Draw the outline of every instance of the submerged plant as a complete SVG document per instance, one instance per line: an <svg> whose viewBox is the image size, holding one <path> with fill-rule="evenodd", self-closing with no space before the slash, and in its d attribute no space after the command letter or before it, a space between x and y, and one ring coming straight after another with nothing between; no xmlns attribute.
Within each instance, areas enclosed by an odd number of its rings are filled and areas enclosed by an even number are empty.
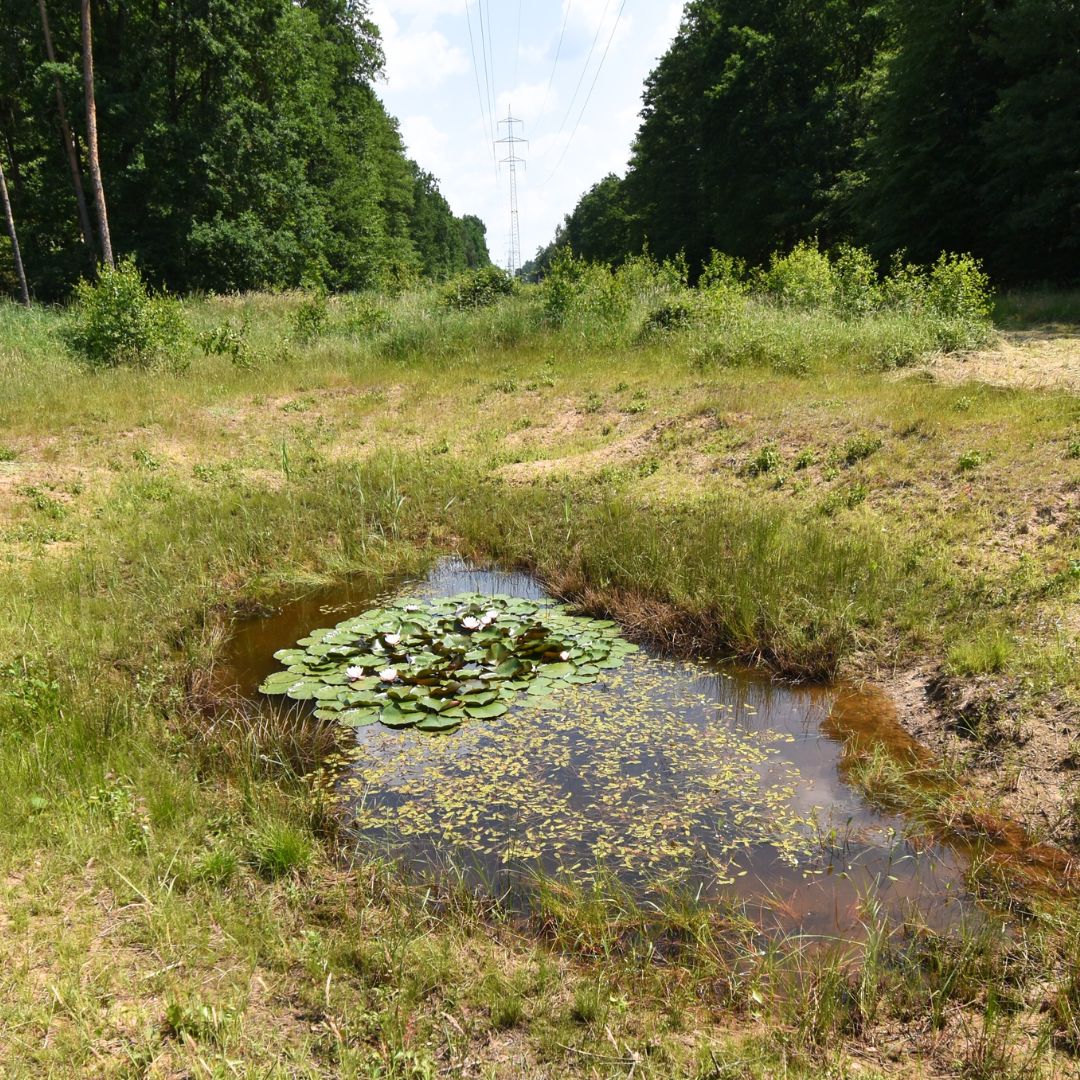
<svg viewBox="0 0 1080 1080"><path fill-rule="evenodd" d="M421 604L405 598L347 620L332 629L319 629L275 655L288 669L271 675L260 687L261 693L316 703L316 716L359 728L375 723L430 732L451 731L468 718L486 720L502 716L520 693L544 699L570 686L595 682L603 670L617 669L636 647L622 639L614 622L574 616L551 600L529 600L469 593Z"/></svg>

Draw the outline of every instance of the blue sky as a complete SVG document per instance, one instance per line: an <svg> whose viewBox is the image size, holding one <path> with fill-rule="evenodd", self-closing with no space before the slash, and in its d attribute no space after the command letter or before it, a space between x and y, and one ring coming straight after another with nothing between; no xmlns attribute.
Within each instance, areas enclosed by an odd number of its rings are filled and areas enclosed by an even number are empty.
<svg viewBox="0 0 1080 1080"><path fill-rule="evenodd" d="M487 223L491 257L505 264L509 229L508 179L504 168L497 173L490 140L492 98L497 121L511 109L525 124L517 130L531 144L518 152L528 160L527 170L518 174L523 257L527 258L550 240L557 225L585 190L610 171L623 172L637 125L644 80L677 31L683 0L372 0L372 14L382 33L387 60L386 75L377 87L390 112L399 119L409 154L436 176L455 213L476 213ZM480 19L491 52L485 75Z"/></svg>

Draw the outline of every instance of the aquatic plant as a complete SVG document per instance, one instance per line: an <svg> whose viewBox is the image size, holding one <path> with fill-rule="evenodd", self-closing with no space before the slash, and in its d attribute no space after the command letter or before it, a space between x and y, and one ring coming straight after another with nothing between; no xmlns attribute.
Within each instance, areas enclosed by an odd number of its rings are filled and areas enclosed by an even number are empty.
<svg viewBox="0 0 1080 1080"><path fill-rule="evenodd" d="M422 603L405 597L345 621L331 629L316 629L292 647L274 653L287 669L270 675L260 687L261 693L315 703L317 716L357 728L380 722L391 729L413 727L426 732L450 732L467 719L491 720L503 715L519 694L543 699L571 686L595 682L602 671L618 668L637 647L621 638L615 622L579 617L549 599L526 600L499 594L492 596L468 593Z"/></svg>

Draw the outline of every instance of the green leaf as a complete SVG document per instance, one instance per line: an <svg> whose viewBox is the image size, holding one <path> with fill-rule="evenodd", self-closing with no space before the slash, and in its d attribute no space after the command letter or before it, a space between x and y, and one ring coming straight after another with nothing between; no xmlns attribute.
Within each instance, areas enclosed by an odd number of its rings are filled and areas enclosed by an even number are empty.
<svg viewBox="0 0 1080 1080"><path fill-rule="evenodd" d="M465 705L465 711L468 716L477 719L493 719L506 714L509 710L507 704L497 703L482 705Z"/></svg>
<svg viewBox="0 0 1080 1080"><path fill-rule="evenodd" d="M403 728L415 725L419 718L419 714L414 712L410 713L404 711L393 705L389 705L381 710L379 717L380 722L389 728Z"/></svg>
<svg viewBox="0 0 1080 1080"><path fill-rule="evenodd" d="M570 675L575 674L575 665L566 662L543 664L539 670L542 677L551 678L558 678Z"/></svg>
<svg viewBox="0 0 1080 1080"><path fill-rule="evenodd" d="M358 728L372 725L380 721L380 710L374 709L353 709L342 713L338 717L339 722L347 727Z"/></svg>
<svg viewBox="0 0 1080 1080"><path fill-rule="evenodd" d="M461 719L447 716L428 715L415 725L417 730L430 733L435 732L448 732L460 726Z"/></svg>

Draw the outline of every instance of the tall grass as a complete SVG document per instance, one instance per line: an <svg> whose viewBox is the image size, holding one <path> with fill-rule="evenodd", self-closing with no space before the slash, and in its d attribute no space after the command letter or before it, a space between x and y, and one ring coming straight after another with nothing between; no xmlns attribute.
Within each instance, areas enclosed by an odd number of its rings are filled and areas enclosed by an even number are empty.
<svg viewBox="0 0 1080 1080"><path fill-rule="evenodd" d="M0 306L0 422L15 459L0 466L36 477L4 488L0 618L0 774L4 779L3 886L34 897L0 942L41 925L66 940L75 932L119 950L113 974L146 957L124 1000L152 1002L140 1023L194 1074L246 1060L273 1069L423 1077L489 1039L527 1045L541 1068L578 1075L636 1069L635 1076L821 1075L840 1045L890 1028L946 1030L975 1003L987 1020L969 1044L972 1071L1000 1059L1000 1042L1019 1038L987 999L1041 986L1079 940L1071 911L1046 904L1011 933L941 935L918 923L886 925L865 899L866 944L823 951L800 939L765 942L745 912L676 896L650 910L608 881L589 894L559 882L538 882L535 917L525 927L478 897L421 886L378 864L347 874L330 866L304 775L326 748L325 732L253 717L209 692L205 678L237 609L354 572L416 571L445 549L535 569L557 589L663 646L762 660L788 675L811 676L952 641L955 665L985 671L1027 660L1021 651L961 647L983 608L1021 608L1047 584L985 579L976 595L955 566L969 520L941 521L931 462L940 459L942 484L954 482L956 446L999 426L1010 447L1056 440L1049 460L1065 462L1061 401L964 392L882 380L872 373L949 344L921 273L912 304L860 301L835 265L805 255L801 276L779 259L757 279L720 264L702 288L690 289L679 266L575 267L576 285L555 310L551 283L463 312L433 292L330 298L318 319L303 294L186 299L188 370L88 370L64 350L65 312ZM50 973L51 996L12 966L0 978L4 1031L27 1034L27 1076L70 1061L93 1072L102 1000L76 943ZM608 425L649 432L658 458L694 450L725 469L697 486L673 469L668 488L647 490L637 462L507 484L498 468L531 452L508 447L507 432L544 414L596 425L536 454L603 446ZM318 1018L318 1050L274 1043L278 1013L243 1015L257 978L278 987L290 1026L299 1013ZM821 513L828 469L872 485L881 502ZM1076 989L1066 978L1034 1027L1076 1042ZM873 758L856 775L884 801L926 774ZM741 466L807 416L809 423L760 476ZM776 486L776 473L811 443L806 491ZM763 1038L736 1046L716 1035L716 1015L758 1025ZM103 896L109 932L100 931L97 902L44 923L62 900ZM64 544L32 533L55 511L72 537ZM768 432L730 430L723 416L760 414ZM936 791L922 792L927 817L956 817ZM1055 565L1053 597L1068 603L1075 581ZM305 402L322 391L342 392L333 415ZM203 349L223 326L244 348Z"/></svg>

